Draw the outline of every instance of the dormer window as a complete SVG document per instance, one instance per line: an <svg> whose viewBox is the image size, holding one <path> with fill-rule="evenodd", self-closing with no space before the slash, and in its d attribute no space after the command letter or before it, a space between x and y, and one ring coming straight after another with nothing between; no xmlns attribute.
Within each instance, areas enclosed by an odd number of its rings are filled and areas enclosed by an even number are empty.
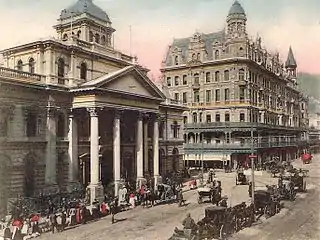
<svg viewBox="0 0 320 240"><path fill-rule="evenodd" d="M69 34L65 33L62 38L63 41L67 41L68 39L68 35Z"/></svg>
<svg viewBox="0 0 320 240"><path fill-rule="evenodd" d="M215 59L219 59L219 50L216 50L215 53Z"/></svg>
<svg viewBox="0 0 320 240"><path fill-rule="evenodd" d="M22 60L19 60L17 64L17 70L19 71L23 71L23 64Z"/></svg>
<svg viewBox="0 0 320 240"><path fill-rule="evenodd" d="M175 56L174 61L176 66L177 65L179 64L178 57L179 56Z"/></svg>
<svg viewBox="0 0 320 240"><path fill-rule="evenodd" d="M100 44L100 36L97 32L97 34L95 34L95 42L98 44Z"/></svg>
<svg viewBox="0 0 320 240"><path fill-rule="evenodd" d="M29 71L30 73L34 73L35 71L35 63L33 58L30 58L29 61Z"/></svg>

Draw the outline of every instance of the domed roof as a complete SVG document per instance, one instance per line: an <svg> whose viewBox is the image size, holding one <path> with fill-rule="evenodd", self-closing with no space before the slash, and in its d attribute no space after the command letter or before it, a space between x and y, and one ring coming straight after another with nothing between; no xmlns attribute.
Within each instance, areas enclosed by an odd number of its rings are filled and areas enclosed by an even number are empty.
<svg viewBox="0 0 320 240"><path fill-rule="evenodd" d="M61 11L60 19L66 19L79 14L86 13L94 17L103 21L110 22L110 20L106 12L104 11L93 3L92 0L77 0L77 2L73 5Z"/></svg>
<svg viewBox="0 0 320 240"><path fill-rule="evenodd" d="M244 14L245 16L245 12L243 8L238 1L235 1L229 11L229 15L236 14Z"/></svg>

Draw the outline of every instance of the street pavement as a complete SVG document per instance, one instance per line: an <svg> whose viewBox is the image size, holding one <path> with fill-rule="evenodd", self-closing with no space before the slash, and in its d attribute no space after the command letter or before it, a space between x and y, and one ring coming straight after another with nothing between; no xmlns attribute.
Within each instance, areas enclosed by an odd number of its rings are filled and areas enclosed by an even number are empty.
<svg viewBox="0 0 320 240"><path fill-rule="evenodd" d="M196 222L203 218L205 206L210 206L210 203L197 204L197 190L192 190L184 192L184 197L187 201L188 205L184 207L179 207L175 204L161 205L150 208L145 208L139 207L116 215L117 223L111 225L111 218L108 216L100 220L83 225L78 226L60 233L45 233L37 239L44 240L77 240L98 240L102 239L115 240L166 240L171 236L175 227L182 228L181 222L189 212ZM285 209L278 215L267 220L254 227L242 231L235 235L233 239L238 240L246 239L250 240L257 239L271 240L320 239L320 237L316 238L307 238L304 236L316 236L318 229L310 227L317 223L318 205L319 207L318 191L315 184L318 181L315 167L320 165L315 158L312 164L302 166L310 169L309 185L307 194L300 194L296 202L287 204ZM240 203L249 201L248 192L248 185L235 185L236 173L232 173L216 172L217 177L222 183L222 195L228 195L229 205L233 206ZM261 176L255 176L256 187L259 188L266 185L277 184L277 179L264 172ZM300 238L286 238L281 235L283 232L286 236L290 236L291 232L297 231L299 229ZM186 186L183 190L187 190ZM304 203L308 200L308 204ZM297 217L300 220L296 221ZM284 226L279 228L277 226ZM290 210L297 208L296 210Z"/></svg>
<svg viewBox="0 0 320 240"><path fill-rule="evenodd" d="M307 180L307 193L299 193L296 200L293 202L285 202L285 209L282 210L281 213L253 227L242 230L233 237L232 240L311 240L320 240L320 209L319 211L320 201L319 195L320 189L320 155L316 155L314 158L312 164L303 165L300 160L295 161L294 167L307 169L310 171Z"/></svg>

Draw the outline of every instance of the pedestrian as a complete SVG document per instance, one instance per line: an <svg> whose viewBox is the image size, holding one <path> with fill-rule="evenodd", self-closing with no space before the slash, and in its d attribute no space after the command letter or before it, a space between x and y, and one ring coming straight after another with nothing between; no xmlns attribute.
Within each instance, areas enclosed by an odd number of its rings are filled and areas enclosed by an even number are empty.
<svg viewBox="0 0 320 240"><path fill-rule="evenodd" d="M131 209L135 208L135 195L132 191L129 196L129 201L130 207Z"/></svg>
<svg viewBox="0 0 320 240"><path fill-rule="evenodd" d="M118 205L118 201L117 197L114 197L110 205L111 219L111 223L114 224L116 220L115 221L115 216L117 212Z"/></svg>

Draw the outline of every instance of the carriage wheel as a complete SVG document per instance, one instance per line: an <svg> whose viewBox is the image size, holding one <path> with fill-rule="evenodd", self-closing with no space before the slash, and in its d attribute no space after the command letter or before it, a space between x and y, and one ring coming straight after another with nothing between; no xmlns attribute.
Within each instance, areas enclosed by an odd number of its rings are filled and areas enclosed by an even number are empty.
<svg viewBox="0 0 320 240"><path fill-rule="evenodd" d="M228 234L228 228L227 224L223 224L220 229L220 239L223 240L227 238Z"/></svg>
<svg viewBox="0 0 320 240"><path fill-rule="evenodd" d="M267 219L268 218L272 216L272 212L270 206L268 205L267 204L264 208L264 215Z"/></svg>

